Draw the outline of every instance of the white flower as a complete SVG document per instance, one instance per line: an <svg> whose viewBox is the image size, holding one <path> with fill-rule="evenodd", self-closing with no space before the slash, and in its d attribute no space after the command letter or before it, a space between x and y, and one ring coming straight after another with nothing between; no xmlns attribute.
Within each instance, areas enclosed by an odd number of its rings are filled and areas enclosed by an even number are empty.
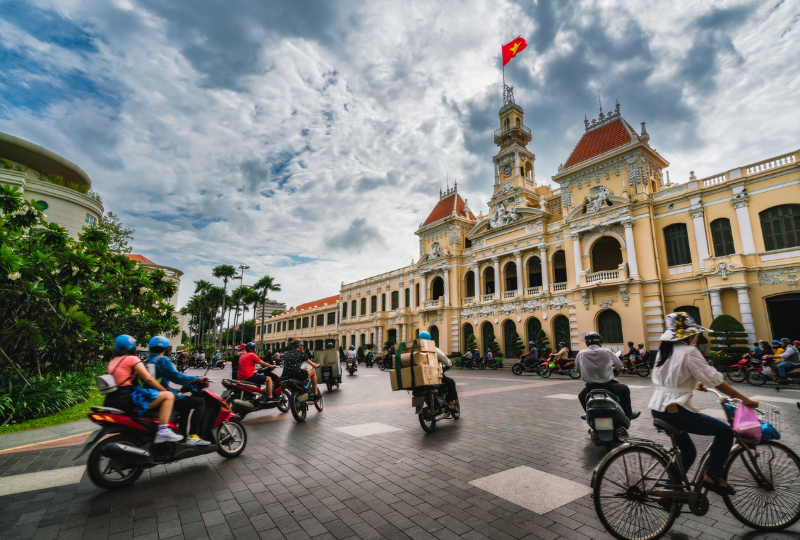
<svg viewBox="0 0 800 540"><path fill-rule="evenodd" d="M55 275L59 273L60 271L57 269L56 269L51 272L51 275Z"/></svg>
<svg viewBox="0 0 800 540"><path fill-rule="evenodd" d="M48 217L45 213L42 213L42 218L45 219Z"/></svg>
<svg viewBox="0 0 800 540"><path fill-rule="evenodd" d="M115 309L118 306L115 304L110 304L108 307L109 310Z"/></svg>
<svg viewBox="0 0 800 540"><path fill-rule="evenodd" d="M78 273L79 269L79 267L73 265L71 268L72 270L72 275L74 276Z"/></svg>
<svg viewBox="0 0 800 540"><path fill-rule="evenodd" d="M19 272L15 272L8 275L8 279L13 281L14 280L18 279L22 276L21 275Z"/></svg>
<svg viewBox="0 0 800 540"><path fill-rule="evenodd" d="M145 294L147 292L147 288L145 287L141 287L139 291L139 294Z"/></svg>

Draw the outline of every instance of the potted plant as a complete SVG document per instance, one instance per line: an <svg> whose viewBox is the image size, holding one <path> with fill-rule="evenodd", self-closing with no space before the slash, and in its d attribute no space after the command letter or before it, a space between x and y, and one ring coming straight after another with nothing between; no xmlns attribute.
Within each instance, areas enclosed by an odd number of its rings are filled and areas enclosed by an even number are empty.
<svg viewBox="0 0 800 540"><path fill-rule="evenodd" d="M518 333L514 331L511 337L511 347L513 354L516 359L520 358L524 350L524 346L520 337Z"/></svg>
<svg viewBox="0 0 800 540"><path fill-rule="evenodd" d="M710 326L711 333L710 333L712 348L711 356L720 371L727 371L730 365L739 361L745 353L749 352L748 344L749 344L748 336L742 323L733 317L728 315L721 315L716 317Z"/></svg>

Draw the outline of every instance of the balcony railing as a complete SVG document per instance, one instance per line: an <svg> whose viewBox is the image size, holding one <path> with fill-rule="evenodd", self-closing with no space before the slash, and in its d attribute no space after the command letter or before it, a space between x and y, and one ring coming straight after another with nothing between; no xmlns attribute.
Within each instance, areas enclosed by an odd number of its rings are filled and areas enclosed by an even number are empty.
<svg viewBox="0 0 800 540"><path fill-rule="evenodd" d="M530 136L531 134L531 130L529 127L522 125L516 126L518 125L511 125L507 128L499 128L495 131L494 135L495 139L496 139L507 133L514 131L521 131L525 133Z"/></svg>
<svg viewBox="0 0 800 540"><path fill-rule="evenodd" d="M505 299L512 299L516 297L516 291L507 291L502 293L502 298Z"/></svg>
<svg viewBox="0 0 800 540"><path fill-rule="evenodd" d="M486 294L480 296L481 302L490 302L494 300L494 294Z"/></svg>
<svg viewBox="0 0 800 540"><path fill-rule="evenodd" d="M468 305L473 305L477 302L474 301L476 300L475 297L469 297L463 299L463 305L467 306Z"/></svg>
<svg viewBox="0 0 800 540"><path fill-rule="evenodd" d="M440 306L443 299L441 296L440 298L433 300L426 300L424 303L424 307L427 308L438 307Z"/></svg>
<svg viewBox="0 0 800 540"><path fill-rule="evenodd" d="M590 284L603 281L610 281L619 279L620 275L619 270L610 270L606 271L601 271L593 273L589 273L585 274L587 284Z"/></svg>
<svg viewBox="0 0 800 540"><path fill-rule="evenodd" d="M559 292L566 291L567 289L567 283L565 282L563 283L556 283L551 285L551 291L555 293L555 292Z"/></svg>
<svg viewBox="0 0 800 540"><path fill-rule="evenodd" d="M541 287L530 287L526 289L526 294L530 296L537 295L539 295L541 291Z"/></svg>

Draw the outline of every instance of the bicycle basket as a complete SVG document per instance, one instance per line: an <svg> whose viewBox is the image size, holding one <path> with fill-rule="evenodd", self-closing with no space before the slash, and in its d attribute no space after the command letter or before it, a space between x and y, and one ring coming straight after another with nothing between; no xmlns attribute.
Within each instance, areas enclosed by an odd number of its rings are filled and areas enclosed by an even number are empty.
<svg viewBox="0 0 800 540"><path fill-rule="evenodd" d="M761 424L762 439L771 440L777 440L781 438L780 431L781 429L780 424L781 416L779 407L762 402L760 402L758 408L755 410L756 416ZM735 403L730 402L726 403L732 418L739 403L737 399Z"/></svg>

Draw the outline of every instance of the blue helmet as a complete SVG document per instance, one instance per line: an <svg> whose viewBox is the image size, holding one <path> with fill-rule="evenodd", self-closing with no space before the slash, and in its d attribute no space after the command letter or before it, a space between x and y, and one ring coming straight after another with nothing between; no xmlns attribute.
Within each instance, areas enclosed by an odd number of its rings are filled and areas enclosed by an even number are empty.
<svg viewBox="0 0 800 540"><path fill-rule="evenodd" d="M248 350L255 350L256 348L256 344L253 342L249 342L245 345L245 349Z"/></svg>
<svg viewBox="0 0 800 540"><path fill-rule="evenodd" d="M148 349L161 348L166 348L170 347L169 341L165 337L161 336L155 336L150 339L148 345Z"/></svg>
<svg viewBox="0 0 800 540"><path fill-rule="evenodd" d="M424 331L419 333L419 339L430 340L432 339L430 333L426 331Z"/></svg>
<svg viewBox="0 0 800 540"><path fill-rule="evenodd" d="M121 335L116 337L114 341L114 352L121 352L126 351L130 352L136 350L136 346L137 340L129 335Z"/></svg>

